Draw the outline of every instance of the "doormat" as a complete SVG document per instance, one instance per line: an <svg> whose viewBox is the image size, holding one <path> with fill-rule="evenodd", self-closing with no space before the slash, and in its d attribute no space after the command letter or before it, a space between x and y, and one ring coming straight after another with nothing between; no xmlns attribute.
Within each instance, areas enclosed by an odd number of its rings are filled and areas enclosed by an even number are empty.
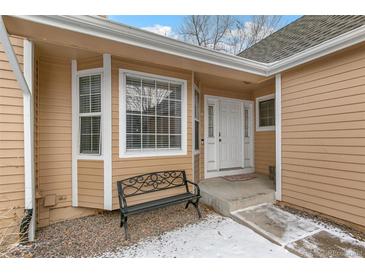
<svg viewBox="0 0 365 274"><path fill-rule="evenodd" d="M244 181L256 178L256 174L254 173L250 173L246 174L242 174L229 176L224 176L223 178L229 181Z"/></svg>

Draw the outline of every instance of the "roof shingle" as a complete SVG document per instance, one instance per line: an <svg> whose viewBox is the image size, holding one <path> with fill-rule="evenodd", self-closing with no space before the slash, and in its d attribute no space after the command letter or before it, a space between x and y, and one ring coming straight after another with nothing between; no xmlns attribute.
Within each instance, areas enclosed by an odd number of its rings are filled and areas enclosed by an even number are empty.
<svg viewBox="0 0 365 274"><path fill-rule="evenodd" d="M295 21L272 34L242 52L238 55L244 58L266 63L269 63L281 60L311 47L315 46L335 37L359 27L365 24L365 16L361 15L327 15L323 16L313 15L308 16L303 16Z"/></svg>

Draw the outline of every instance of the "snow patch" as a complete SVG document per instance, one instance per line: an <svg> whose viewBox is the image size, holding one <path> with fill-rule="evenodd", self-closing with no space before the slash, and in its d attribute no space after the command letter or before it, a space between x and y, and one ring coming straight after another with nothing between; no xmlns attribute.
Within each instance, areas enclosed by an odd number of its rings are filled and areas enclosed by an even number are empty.
<svg viewBox="0 0 365 274"><path fill-rule="evenodd" d="M114 252L109 252L102 255L102 257L297 257L283 248L272 243L246 227L235 222L232 219L213 214L205 219L195 224L189 225L179 229L165 233L158 237L147 239L127 248L122 248Z"/></svg>

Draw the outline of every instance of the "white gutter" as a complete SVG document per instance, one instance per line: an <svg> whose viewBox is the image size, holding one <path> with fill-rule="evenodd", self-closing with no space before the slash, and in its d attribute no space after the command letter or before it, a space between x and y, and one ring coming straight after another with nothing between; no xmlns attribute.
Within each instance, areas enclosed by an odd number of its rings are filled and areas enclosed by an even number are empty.
<svg viewBox="0 0 365 274"><path fill-rule="evenodd" d="M28 239L33 242L35 234L35 195L34 172L34 153L33 130L34 123L33 116L33 100L32 96L33 80L33 58L34 54L32 42L25 40L24 43L24 76L17 59L17 58L12 46L6 29L3 20L2 16L0 16L0 41L2 44L7 56L12 69L23 93L23 107L24 129L24 174L25 194L24 203L26 214L22 221L21 230L23 229L28 232Z"/></svg>
<svg viewBox="0 0 365 274"><path fill-rule="evenodd" d="M336 37L326 41L320 44L307 49L282 60L268 64L267 72L268 76L273 75L313 60L329 54L365 41L365 25L340 35Z"/></svg>
<svg viewBox="0 0 365 274"><path fill-rule="evenodd" d="M174 39L143 30L121 24L95 16L33 16L14 16L14 17L67 30L81 33L114 41L173 55L189 59L208 63L236 70L263 76L267 76L267 64L262 63L251 60L245 59L241 57L212 50L187 43Z"/></svg>
<svg viewBox="0 0 365 274"><path fill-rule="evenodd" d="M193 45L174 39L143 30L118 23L96 16L34 16L26 15L24 16L14 16L14 17L34 22L89 35L153 50L215 65L262 76L271 76L299 65L356 44L365 41L365 26L360 27L319 44L301 52L276 62L268 63L259 62Z"/></svg>
<svg viewBox="0 0 365 274"><path fill-rule="evenodd" d="M193 45L174 39L143 30L114 22L97 16L29 16L15 16L17 18L85 34L153 50L182 57L193 60L200 61L236 70L250 73L262 76L271 76L299 65L356 44L365 41L365 26L360 27L298 53L279 61L270 63L264 63L247 59L237 56L224 53Z"/></svg>

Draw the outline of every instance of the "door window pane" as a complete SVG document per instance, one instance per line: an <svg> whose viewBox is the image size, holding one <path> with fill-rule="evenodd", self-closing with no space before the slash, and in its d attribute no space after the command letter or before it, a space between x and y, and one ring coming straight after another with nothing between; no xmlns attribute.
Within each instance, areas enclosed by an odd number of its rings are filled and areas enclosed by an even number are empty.
<svg viewBox="0 0 365 274"><path fill-rule="evenodd" d="M213 138L214 136L214 106L208 106L208 137Z"/></svg>

